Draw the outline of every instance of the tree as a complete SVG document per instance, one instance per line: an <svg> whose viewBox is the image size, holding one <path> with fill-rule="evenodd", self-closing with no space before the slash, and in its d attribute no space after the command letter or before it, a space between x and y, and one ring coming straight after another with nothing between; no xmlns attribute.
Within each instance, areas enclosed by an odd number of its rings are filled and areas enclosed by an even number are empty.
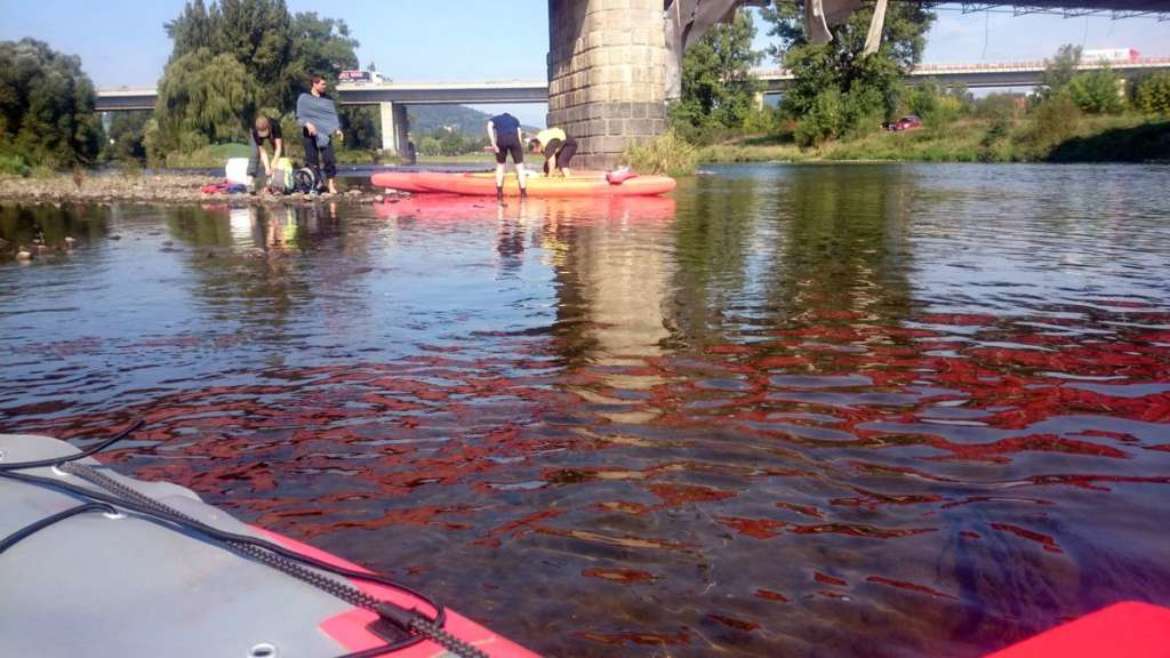
<svg viewBox="0 0 1170 658"><path fill-rule="evenodd" d="M757 31L749 13L739 10L730 24L716 25L685 52L682 65L682 94L680 99L671 109L671 120L683 134L700 138L703 131L713 127L733 128L742 126L746 117L754 110L755 96L760 89L758 81L751 77L750 70L762 58L762 53L752 50L752 41Z"/></svg>
<svg viewBox="0 0 1170 658"><path fill-rule="evenodd" d="M243 140L245 124L241 117L254 115L258 88L243 65L228 53L214 55L205 47L182 56L168 65L158 89L156 105L157 135L147 141L152 159L165 160L166 155L175 151L188 153L208 145Z"/></svg>
<svg viewBox="0 0 1170 658"><path fill-rule="evenodd" d="M284 0L221 0L205 5L203 0L190 0L178 17L164 26L175 45L161 85L159 103L156 107L157 129L150 139L152 156L175 148L185 152L211 143L240 138L259 110L283 118L292 113L298 96L307 90L309 76L316 73L336 84L340 71L359 67L355 51L358 46L344 21L320 17L311 11L290 15ZM376 110L369 108L341 108L342 124L347 133L346 147L373 147L380 143ZM233 112L236 126L230 125ZM218 82L214 76L226 76Z"/></svg>
<svg viewBox="0 0 1170 658"><path fill-rule="evenodd" d="M802 9L794 3L777 0L761 11L770 26L768 34L780 40L767 51L793 73L796 79L785 93L782 107L791 117L800 121L816 108L820 124L817 130L804 131L809 135L825 134L823 129L837 122L832 134L825 135L826 139L851 130L863 131L877 127L882 118L891 118L896 111L902 90L901 78L920 62L926 43L925 36L936 16L921 3L891 3L887 10L883 40L877 52L869 55L863 54L867 34L874 8L866 7L854 12L845 23L832 28L833 40L826 44L810 44L805 31ZM825 116L839 115L840 121L825 121ZM828 112L832 107L839 107L840 111ZM821 94L828 94L828 98L818 99Z"/></svg>
<svg viewBox="0 0 1170 658"><path fill-rule="evenodd" d="M1121 91L1122 79L1108 67L1096 70L1078 73L1072 77L1064 89L1082 111L1089 114L1115 114L1123 111L1125 103Z"/></svg>
<svg viewBox="0 0 1170 658"><path fill-rule="evenodd" d="M95 96L93 84L82 70L79 57L58 53L42 42L27 38L17 42L0 42L0 152L19 157L30 164L57 167L93 161L100 149L101 127L94 110Z"/></svg>
<svg viewBox="0 0 1170 658"><path fill-rule="evenodd" d="M1045 60L1046 67L1041 76L1041 85L1038 91L1039 96L1045 100L1063 92L1077 74L1082 56L1082 47L1067 44L1060 47L1055 57L1050 60Z"/></svg>

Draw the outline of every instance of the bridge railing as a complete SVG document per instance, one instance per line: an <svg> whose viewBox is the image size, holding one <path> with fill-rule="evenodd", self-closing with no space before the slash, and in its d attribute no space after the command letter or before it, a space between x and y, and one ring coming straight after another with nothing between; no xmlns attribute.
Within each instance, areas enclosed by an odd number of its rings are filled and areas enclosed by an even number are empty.
<svg viewBox="0 0 1170 658"><path fill-rule="evenodd" d="M953 64L924 64L914 68L909 75L928 76L934 74L976 74L983 73L1044 71L1050 63L1044 60L1010 62L994 62L974 64L961 63ZM1105 67L1122 69L1170 67L1170 57L1144 57L1132 60L1084 61L1079 66L1079 70L1095 70ZM751 71L753 76L762 79L790 79L795 77L787 68L756 68Z"/></svg>

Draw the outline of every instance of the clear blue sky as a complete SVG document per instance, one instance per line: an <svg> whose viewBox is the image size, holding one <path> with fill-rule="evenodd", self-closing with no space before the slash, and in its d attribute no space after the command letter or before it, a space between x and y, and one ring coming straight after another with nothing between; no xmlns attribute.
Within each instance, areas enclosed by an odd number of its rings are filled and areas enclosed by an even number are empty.
<svg viewBox="0 0 1170 658"><path fill-rule="evenodd" d="M363 66L373 61L384 74L399 81L431 81L544 79L547 48L547 0L458 0L454 2L421 2L417 0L346 0L339 2L288 0L290 11L316 11L319 15L344 19L361 44L358 54ZM98 86L150 86L156 82L172 47L161 25L181 13L185 0L0 0L0 41L30 36L45 41L57 50L81 55L84 68ZM930 35L925 61L942 63L1040 59L1051 55L1061 44L1072 43L1091 48L1135 47L1146 55L1170 56L1170 23L1144 17L1115 21L1105 17L1064 18L1040 15L1016 16L998 13L963 14L956 10L939 10L939 19ZM528 125L543 126L545 109L541 104L507 107ZM760 29L757 46L768 44Z"/></svg>

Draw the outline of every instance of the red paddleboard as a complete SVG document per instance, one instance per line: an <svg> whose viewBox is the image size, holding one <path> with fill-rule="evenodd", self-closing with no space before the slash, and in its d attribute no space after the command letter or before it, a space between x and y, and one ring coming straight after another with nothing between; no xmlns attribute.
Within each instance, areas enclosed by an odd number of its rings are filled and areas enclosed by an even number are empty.
<svg viewBox="0 0 1170 658"><path fill-rule="evenodd" d="M665 194L676 187L675 179L665 176L637 176L612 185L606 178L605 172L580 171L566 177L530 176L527 180L528 196L538 198L561 197L628 196L648 196ZM382 172L372 175L372 185L412 192L444 193L474 196L494 196L496 192L494 173L422 172ZM513 173L505 177L504 192L506 196L519 196L518 180Z"/></svg>

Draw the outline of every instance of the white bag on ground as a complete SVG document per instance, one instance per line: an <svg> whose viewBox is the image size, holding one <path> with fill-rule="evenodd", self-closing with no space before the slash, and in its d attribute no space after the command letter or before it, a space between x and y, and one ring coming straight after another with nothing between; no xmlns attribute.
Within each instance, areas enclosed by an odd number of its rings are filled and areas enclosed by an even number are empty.
<svg viewBox="0 0 1170 658"><path fill-rule="evenodd" d="M248 170L249 158L231 158L227 160L225 168L225 177L228 182L232 184L236 184L251 185L253 181L251 176L247 173Z"/></svg>

